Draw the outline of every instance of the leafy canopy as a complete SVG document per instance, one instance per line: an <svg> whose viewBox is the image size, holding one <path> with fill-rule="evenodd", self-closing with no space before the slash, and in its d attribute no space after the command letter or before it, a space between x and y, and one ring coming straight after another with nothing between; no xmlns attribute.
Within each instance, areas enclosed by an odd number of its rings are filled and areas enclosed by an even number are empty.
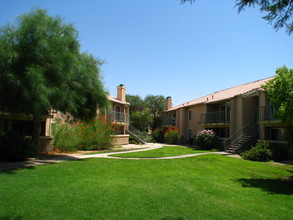
<svg viewBox="0 0 293 220"><path fill-rule="evenodd" d="M163 111L165 110L166 104L165 97L161 95L147 95L145 98L145 102L147 107L152 115L154 120L153 122L152 129L161 127L162 121Z"/></svg>
<svg viewBox="0 0 293 220"><path fill-rule="evenodd" d="M6 25L0 28L0 111L19 112L37 115L46 114L50 108L64 112L69 112L75 117L81 119L88 119L94 117L97 105L101 107L106 105L107 101L99 75L101 62L88 54L80 53L80 45L78 41L78 33L72 25L64 23L60 17L50 17L45 10L35 9L27 14L18 17L15 23Z"/></svg>
<svg viewBox="0 0 293 220"><path fill-rule="evenodd" d="M293 10L293 1L291 0L236 0L236 8L237 6L239 12L243 11L245 7L252 7L259 6L260 13L261 12L263 12L267 14L262 18L266 20L271 24L273 24L274 29L278 30L280 28L286 27L288 34L291 34L293 30L293 22L292 18ZM181 0L181 4L182 3L190 2L191 3L195 1L196 0Z"/></svg>
<svg viewBox="0 0 293 220"><path fill-rule="evenodd" d="M265 90L269 99L272 103L278 110L278 113L282 120L291 126L293 126L293 103L292 105L293 97L293 69L289 69L285 66L276 70L276 76L265 84L263 87Z"/></svg>
<svg viewBox="0 0 293 220"><path fill-rule="evenodd" d="M156 128L161 126L162 120L163 111L165 110L165 100L164 96L156 95L147 95L144 100L140 96L136 95L126 95L126 100L131 103L130 108L130 112L131 124L141 131L146 130L150 125L152 128Z"/></svg>
<svg viewBox="0 0 293 220"><path fill-rule="evenodd" d="M41 124L42 116L47 114L50 109L58 110L64 113L70 113L75 119L88 120L96 116L96 107L105 107L107 103L107 98L100 80L100 70L99 68L102 63L91 55L80 52L80 45L78 39L78 33L72 25L64 23L60 17L50 17L45 10L35 9L28 13L18 17L15 23L6 25L0 28L0 111L5 112L32 114L34 124L32 137L36 154L38 152L39 138L41 130Z"/></svg>
<svg viewBox="0 0 293 220"><path fill-rule="evenodd" d="M139 96L137 95L131 95L127 94L126 97L126 101L132 104L130 105L129 109L130 115L133 112L141 111L145 109L146 108L144 100Z"/></svg>

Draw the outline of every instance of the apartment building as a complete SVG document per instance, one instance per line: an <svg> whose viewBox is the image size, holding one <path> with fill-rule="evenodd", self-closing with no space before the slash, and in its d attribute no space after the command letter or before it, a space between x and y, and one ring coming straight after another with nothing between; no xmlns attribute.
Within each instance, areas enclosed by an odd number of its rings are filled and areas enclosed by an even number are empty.
<svg viewBox="0 0 293 220"><path fill-rule="evenodd" d="M129 109L130 103L126 102L126 87L122 84L120 84L117 88L117 97L115 98L109 95L107 99L111 102L111 106L109 110L108 115L110 116L112 124L114 125L116 134L112 137L114 137L114 144L117 145L124 145L129 143L129 135L127 131L129 124L130 120L129 119Z"/></svg>
<svg viewBox="0 0 293 220"><path fill-rule="evenodd" d="M249 134L259 140L268 140L273 143L284 144L286 143L281 139L287 128L287 125L274 116L275 110L271 105L264 92L261 86L274 77L268 78L241 85L219 91L176 106L172 108L172 101L171 97L167 97L166 102L166 106L167 110L165 111L163 128L176 127L180 130L180 134L187 142L192 140L198 132L204 129L211 129L224 141L228 139L230 142L240 141L242 137Z"/></svg>
<svg viewBox="0 0 293 220"><path fill-rule="evenodd" d="M129 107L130 103L126 102L126 87L122 84L117 87L117 96L116 98L112 96L108 95L108 99L110 102L110 107L108 111L105 115L105 118L107 114L111 119L111 123L114 125L116 134L113 137L115 145L123 145L129 143L129 136L127 131L129 124ZM17 115L9 113L5 113L1 112L0 115L0 130L15 131L22 135L27 136L32 136L33 130L33 119L32 115L20 114ZM40 146L40 152L47 152L53 150L52 146L52 142L53 138L51 134L51 126L55 118L59 118L65 123L70 116L68 116L56 111L51 111L47 114L42 117L41 127ZM101 110L96 110L98 114Z"/></svg>

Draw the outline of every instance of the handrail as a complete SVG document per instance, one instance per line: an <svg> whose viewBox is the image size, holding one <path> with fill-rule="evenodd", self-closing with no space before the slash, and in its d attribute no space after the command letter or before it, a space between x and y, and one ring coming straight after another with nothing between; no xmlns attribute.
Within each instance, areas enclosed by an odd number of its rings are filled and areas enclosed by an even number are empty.
<svg viewBox="0 0 293 220"><path fill-rule="evenodd" d="M228 116L226 114L228 113L225 111L217 111L215 112L210 112L201 114L200 117L201 123L229 123L230 121Z"/></svg>
<svg viewBox="0 0 293 220"><path fill-rule="evenodd" d="M245 128L247 128L249 125L249 123L246 123L245 125L234 133L228 138L223 142L223 143L225 150L228 148L241 138L243 137L246 132L243 132ZM230 141L230 143L227 142Z"/></svg>
<svg viewBox="0 0 293 220"><path fill-rule="evenodd" d="M259 114L258 116L260 121L265 120L274 120L281 119L276 115L277 111L277 110L274 106L268 105L264 106L259 106Z"/></svg>
<svg viewBox="0 0 293 220"><path fill-rule="evenodd" d="M129 123L129 114L127 113L112 111L111 111L108 113L113 120L119 122L125 123Z"/></svg>
<svg viewBox="0 0 293 220"><path fill-rule="evenodd" d="M146 139L145 134L144 134L133 126L131 125L128 126L128 131L130 131L129 133L133 134L137 136L139 138L144 142L146 142Z"/></svg>

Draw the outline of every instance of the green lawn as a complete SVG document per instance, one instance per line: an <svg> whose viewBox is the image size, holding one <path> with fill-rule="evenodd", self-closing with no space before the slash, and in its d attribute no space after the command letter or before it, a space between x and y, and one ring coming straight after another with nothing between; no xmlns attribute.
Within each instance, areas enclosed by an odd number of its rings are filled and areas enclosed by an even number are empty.
<svg viewBox="0 0 293 220"><path fill-rule="evenodd" d="M267 220L284 219L292 219L293 213L293 166L278 165L242 160L219 155L203 155L191 158L167 160L128 160L106 159L91 159L39 166L32 168L0 172L0 219L101 219L202 219L244 219L263 219Z"/></svg>
<svg viewBox="0 0 293 220"><path fill-rule="evenodd" d="M147 148L143 148L143 147L141 148L134 148L126 149L122 149L116 148L118 149L113 148L108 150L105 150L93 151L89 153L85 153L85 155L98 154L109 153L124 152L136 150L145 149Z"/></svg>
<svg viewBox="0 0 293 220"><path fill-rule="evenodd" d="M153 150L144 151L140 152L129 153L113 155L112 156L116 157L135 158L150 158L165 157L176 156L192 154L208 152L210 151L200 150L198 150L194 148L190 148L181 146L165 146L165 147Z"/></svg>

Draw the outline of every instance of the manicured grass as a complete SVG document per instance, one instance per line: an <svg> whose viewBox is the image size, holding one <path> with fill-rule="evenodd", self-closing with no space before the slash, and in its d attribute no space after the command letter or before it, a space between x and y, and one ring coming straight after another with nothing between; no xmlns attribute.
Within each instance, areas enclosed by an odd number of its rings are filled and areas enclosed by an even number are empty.
<svg viewBox="0 0 293 220"><path fill-rule="evenodd" d="M182 146L166 146L158 149L145 151L139 152L130 153L113 155L111 155L115 157L134 158L152 158L165 157L176 156L192 154L208 152L210 151L200 150L198 150L194 148L190 148Z"/></svg>
<svg viewBox="0 0 293 220"><path fill-rule="evenodd" d="M91 159L39 166L33 168L0 172L0 219L152 219L231 219L235 220L260 219L270 220L281 219L292 219L293 201L293 166L247 161L218 155L203 155L191 158L167 160L128 160L106 159Z"/></svg>

